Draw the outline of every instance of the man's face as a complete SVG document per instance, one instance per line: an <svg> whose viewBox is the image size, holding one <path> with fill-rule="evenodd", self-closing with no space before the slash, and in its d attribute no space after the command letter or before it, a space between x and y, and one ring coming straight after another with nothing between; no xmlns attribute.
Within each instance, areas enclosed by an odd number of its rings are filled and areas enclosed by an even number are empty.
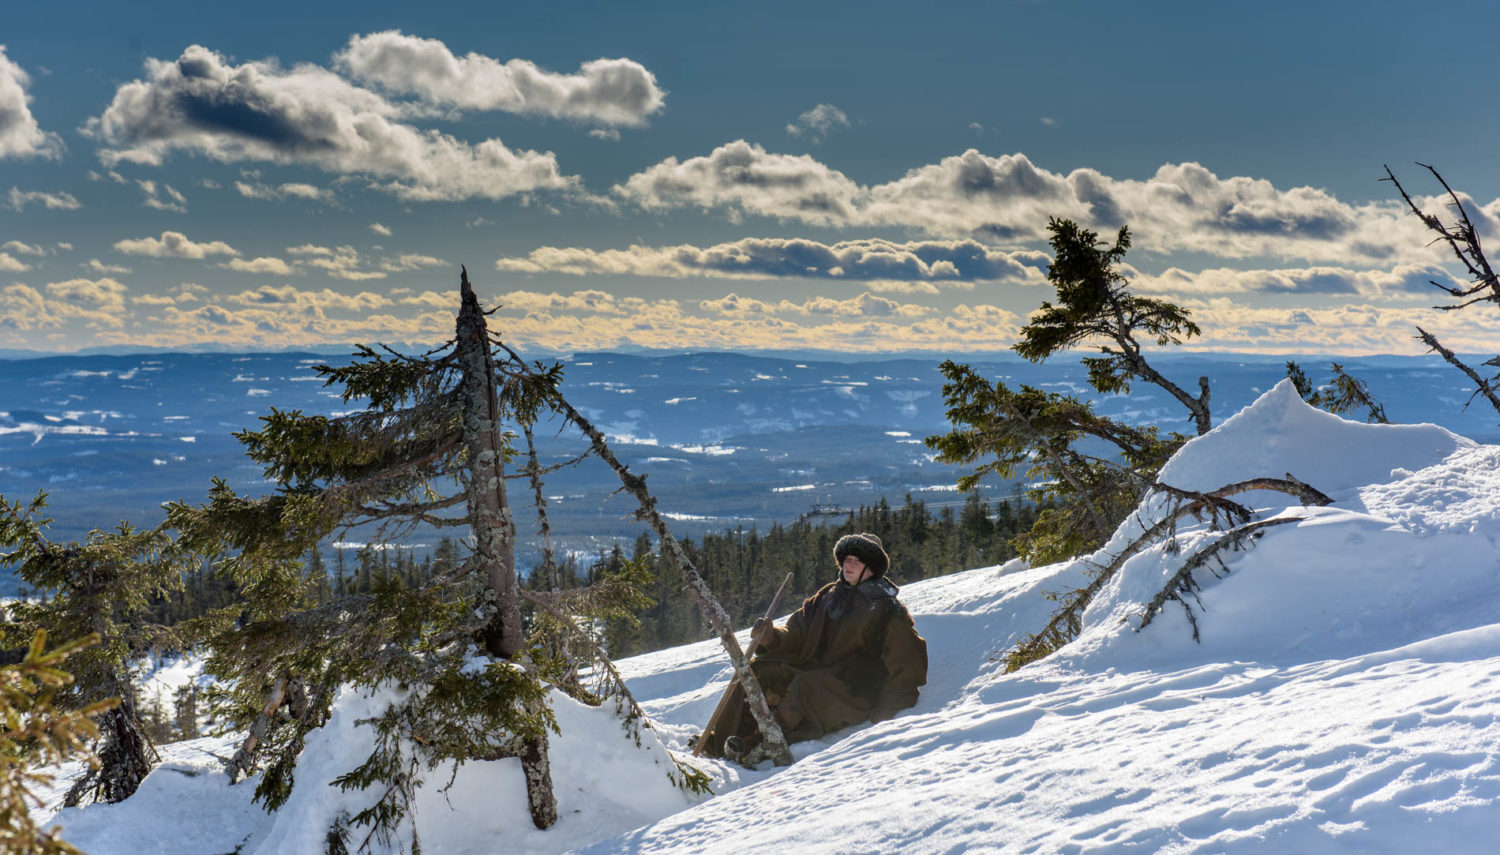
<svg viewBox="0 0 1500 855"><path fill-rule="evenodd" d="M872 575L868 567L858 558L852 555L848 555L843 560L841 564L842 577L849 585L857 585Z"/></svg>

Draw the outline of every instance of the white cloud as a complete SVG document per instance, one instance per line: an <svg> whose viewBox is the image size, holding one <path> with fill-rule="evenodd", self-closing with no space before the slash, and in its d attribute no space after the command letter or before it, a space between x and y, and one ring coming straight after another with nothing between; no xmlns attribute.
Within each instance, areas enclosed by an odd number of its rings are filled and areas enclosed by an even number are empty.
<svg viewBox="0 0 1500 855"><path fill-rule="evenodd" d="M228 296L225 301L236 304L254 306L282 306L293 307L304 314L320 316L330 310L359 313L364 313L390 306L392 302L388 297L370 292L361 292L354 294L345 294L328 289L310 291L297 289L289 285L281 286L266 286Z"/></svg>
<svg viewBox="0 0 1500 855"><path fill-rule="evenodd" d="M587 134L591 137L606 141L620 141L621 135L617 129L611 128L596 128L590 130Z"/></svg>
<svg viewBox="0 0 1500 855"><path fill-rule="evenodd" d="M25 263L19 260L7 252L0 252L0 271L9 272L23 272L31 270L31 265Z"/></svg>
<svg viewBox="0 0 1500 855"><path fill-rule="evenodd" d="M0 159L11 157L27 157L60 158L64 147L61 138L56 134L42 130L30 109L31 96L26 92L31 78L22 68L7 57L4 46L0 44Z"/></svg>
<svg viewBox="0 0 1500 855"><path fill-rule="evenodd" d="M99 155L108 166L123 161L159 166L171 151L189 151L225 162L255 161L312 166L332 173L366 175L388 180L376 187L410 200L496 199L539 190L567 190L577 187L578 179L561 175L553 154L512 150L494 138L473 145L435 130L422 130L400 121L406 110L315 65L298 65L287 71L271 60L234 65L212 50L193 44L175 61L147 59L147 78L120 85L106 111L86 124L83 132L105 144Z"/></svg>
<svg viewBox="0 0 1500 855"><path fill-rule="evenodd" d="M821 103L801 114L796 122L787 124L786 129L791 136L806 136L815 143L820 142L835 128L847 127L851 124L846 114L834 105Z"/></svg>
<svg viewBox="0 0 1500 855"><path fill-rule="evenodd" d="M323 189L311 184L299 182L287 182L280 185L280 190L284 195L305 199L323 199L328 196Z"/></svg>
<svg viewBox="0 0 1500 855"><path fill-rule="evenodd" d="M1431 282L1436 281L1452 286L1456 284L1439 266L1403 264L1388 270L1358 270L1339 267L1314 266L1303 268L1273 269L1243 269L1215 268L1192 272L1175 267L1154 275L1135 275L1130 278L1134 288L1144 293L1157 292L1177 295L1222 296L1238 294L1266 294L1347 295L1391 301L1429 300L1439 294Z"/></svg>
<svg viewBox="0 0 1500 855"><path fill-rule="evenodd" d="M823 316L830 319L919 318L934 314L935 310L923 305L900 302L865 291L853 299L841 300L824 297L810 297L800 302L790 300L768 301L747 298L731 293L722 298L700 301L697 306L706 312L727 317L740 318L777 315L810 317Z"/></svg>
<svg viewBox="0 0 1500 855"><path fill-rule="evenodd" d="M114 275L124 275L132 272L130 268L118 265L105 264L98 259L91 259L83 265L96 273Z"/></svg>
<svg viewBox="0 0 1500 855"><path fill-rule="evenodd" d="M159 238L126 239L114 243L113 248L126 254L162 258L167 257L189 259L203 259L212 255L239 256L239 252L222 241L212 241L205 243L194 242L182 233L174 231L164 231Z"/></svg>
<svg viewBox="0 0 1500 855"><path fill-rule="evenodd" d="M380 268L388 272L406 272L431 267L440 267L445 266L449 263L441 258L413 253L403 253L391 258L383 258L380 263Z"/></svg>
<svg viewBox="0 0 1500 855"><path fill-rule="evenodd" d="M973 240L893 242L876 238L827 244L807 239L748 238L733 242L704 247L685 245L659 248L632 246L625 250L594 250L579 248L541 247L524 258L503 258L496 261L496 269L512 272L584 275L626 275L677 278L696 277L777 279L784 278L834 279L839 281L896 283L915 282L950 284L978 281L1041 282L1050 257L1037 251L1002 252Z"/></svg>
<svg viewBox="0 0 1500 855"><path fill-rule="evenodd" d="M663 210L678 207L723 208L733 217L749 214L796 220L817 225L849 225L857 219L863 191L850 178L805 155L769 154L763 147L740 140L720 146L708 156L679 161L673 156L627 179L625 183L614 188L615 193L648 210Z"/></svg>
<svg viewBox="0 0 1500 855"><path fill-rule="evenodd" d="M235 188L243 197L260 200L280 200L290 197L310 200L331 201L333 197L331 192L311 184L299 182L285 182L274 187L261 181L259 171L249 170L242 173L243 179L234 181Z"/></svg>
<svg viewBox="0 0 1500 855"><path fill-rule="evenodd" d="M115 328L122 327L124 322L126 286L112 278L105 277L97 280L80 278L46 284L45 291L49 299L48 315L59 318L71 318L80 319L96 326Z"/></svg>
<svg viewBox="0 0 1500 855"><path fill-rule="evenodd" d="M362 262L358 251L353 247L347 245L331 248L310 244L287 248L288 254L299 257L296 264L323 270L330 276L341 279L355 281L386 278L387 272L360 269Z"/></svg>
<svg viewBox="0 0 1500 855"><path fill-rule="evenodd" d="M391 229L380 223L376 222L369 225L369 229L373 232L381 236L390 237L393 233Z"/></svg>
<svg viewBox="0 0 1500 855"><path fill-rule="evenodd" d="M24 332L57 327L62 324L61 318L49 308L49 302L43 293L32 287L21 283L0 287L0 329L8 329Z"/></svg>
<svg viewBox="0 0 1500 855"><path fill-rule="evenodd" d="M182 283L171 291L179 301L188 301L201 300L210 293L210 289L195 283Z"/></svg>
<svg viewBox="0 0 1500 855"><path fill-rule="evenodd" d="M150 208L180 213L184 213L188 210L185 197L178 191L166 184L159 184L152 180L136 180L136 184L145 196L143 205Z"/></svg>
<svg viewBox="0 0 1500 855"><path fill-rule="evenodd" d="M442 41L390 31L352 37L345 49L334 56L335 65L357 79L394 93L415 95L432 104L475 110L495 110L612 125L639 126L664 105L664 95L652 74L639 63L626 59L598 59L583 63L576 74L562 74L546 71L526 60L514 59L504 62L472 52L457 58Z"/></svg>
<svg viewBox="0 0 1500 855"><path fill-rule="evenodd" d="M293 268L281 259L273 257L259 257L252 259L235 258L217 266L238 272L275 275L290 275L294 273Z"/></svg>
<svg viewBox="0 0 1500 855"><path fill-rule="evenodd" d="M76 210L82 206L73 195L65 192L50 193L43 191L22 191L15 187L11 187L8 194L9 206L18 212L27 205L38 204L49 210Z"/></svg>
<svg viewBox="0 0 1500 855"><path fill-rule="evenodd" d="M32 245L13 239L0 244L0 250L24 255L45 256L47 251L40 245Z"/></svg>

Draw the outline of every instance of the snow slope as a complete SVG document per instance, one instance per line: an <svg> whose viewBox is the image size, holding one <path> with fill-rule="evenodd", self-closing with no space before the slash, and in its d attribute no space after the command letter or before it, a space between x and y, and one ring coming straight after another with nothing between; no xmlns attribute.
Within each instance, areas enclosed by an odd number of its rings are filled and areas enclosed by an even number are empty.
<svg viewBox="0 0 1500 855"><path fill-rule="evenodd" d="M1244 551L1229 553L1227 574L1201 573L1200 643L1193 641L1184 608L1171 602L1154 623L1138 632L1143 605L1212 533L1190 519L1179 532L1176 553L1157 547L1128 561L1087 611L1081 637L1054 655L1007 676L994 658L1044 623L1054 606L1043 594L1078 587L1086 579L1083 560L1029 570L1014 563L912 584L901 593L929 644L930 680L917 707L890 721L795 745L796 765L752 771L704 760L719 795L695 802L659 785L662 756L620 748L619 726L604 713L583 708L559 710L565 734L554 740L553 764L565 816L550 833L529 827L517 771L481 763L444 798L427 793L419 809L425 851L626 852L876 852L1329 853L1492 852L1500 835L1500 519L1500 447L1480 446L1431 425L1391 427L1353 424L1306 407L1284 383L1206 436L1191 441L1162 473L1167 483L1204 490L1252 476L1294 475L1337 500L1328 508L1304 508L1280 493L1248 494L1263 516L1296 516ZM346 694L326 732L310 742L298 791L305 813L269 817L248 806L247 787L226 787L218 774L184 775L196 745L173 746L169 763L126 803L60 812L67 836L90 852L309 852L336 793L318 782L358 761L359 733L347 725L373 702ZM729 674L714 641L629 659L620 665L667 747L682 750L716 703ZM1163 510L1149 502L1094 559L1103 560ZM192 848L151 848L137 831L160 841L178 824Z"/></svg>

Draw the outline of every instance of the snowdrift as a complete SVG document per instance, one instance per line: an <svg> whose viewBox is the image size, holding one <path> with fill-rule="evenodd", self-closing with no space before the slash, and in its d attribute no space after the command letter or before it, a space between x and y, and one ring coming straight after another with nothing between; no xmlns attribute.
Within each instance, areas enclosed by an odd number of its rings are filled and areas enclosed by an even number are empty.
<svg viewBox="0 0 1500 855"><path fill-rule="evenodd" d="M517 770L465 767L445 797L436 773L418 808L425 851L797 852L1491 852L1500 833L1500 520L1500 447L1478 445L1437 427L1359 425L1308 408L1285 383L1179 452L1162 473L1163 482L1207 490L1252 476L1294 476L1336 499L1328 508L1305 508L1280 493L1246 494L1262 517L1297 517L1227 558L1227 573L1201 573L1200 643L1193 640L1183 607L1171 602L1152 625L1138 630L1143 607L1210 533L1203 524L1182 525L1176 552L1159 545L1128 560L1087 610L1081 637L1047 659L1005 675L997 656L1045 623L1055 605L1043 595L1083 585L1089 560L1104 561L1164 510L1149 501L1096 556L1041 568L986 568L911 585L902 593L930 647L930 680L917 707L894 720L795 745L796 765L750 772L716 761L692 761L712 774L718 796L692 804L664 778L665 748L684 752L729 678L716 641L625 660L620 666L664 743L637 752L610 715L560 701L552 761L564 817L552 832L530 827ZM333 722L307 746L294 803L272 817L249 805L249 786L226 787L220 775L182 773L211 767L201 745L175 746L138 795L121 804L60 812L67 836L90 852L316 852L322 820L346 797L319 783L360 761L359 730L348 725L374 701L346 695ZM132 828L152 828L154 841L194 841L191 849L140 842Z"/></svg>

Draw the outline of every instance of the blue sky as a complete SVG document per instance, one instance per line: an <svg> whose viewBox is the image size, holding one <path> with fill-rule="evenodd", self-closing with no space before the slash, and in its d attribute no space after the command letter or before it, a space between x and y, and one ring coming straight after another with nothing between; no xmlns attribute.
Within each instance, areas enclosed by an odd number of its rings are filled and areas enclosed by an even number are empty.
<svg viewBox="0 0 1500 855"><path fill-rule="evenodd" d="M1413 161L1436 164L1463 193L1482 232L1493 239L1500 219L1500 110L1485 110L1484 44L1463 34L1497 30L1494 3L1118 4L1079 2L818 4L400 3L123 4L61 1L9 4L0 22L0 346L65 351L100 345L280 347L365 341L435 342L450 332L458 264L466 264L503 335L522 347L558 351L611 348L977 351L1004 348L1043 298L1047 216L1070 217L1106 233L1129 224L1136 242L1127 259L1136 289L1184 302L1204 329L1201 347L1274 353L1416 353L1415 323L1462 351L1491 350L1497 326L1483 309L1440 314L1431 280L1453 273L1382 177L1386 162L1423 198L1437 188Z"/></svg>

